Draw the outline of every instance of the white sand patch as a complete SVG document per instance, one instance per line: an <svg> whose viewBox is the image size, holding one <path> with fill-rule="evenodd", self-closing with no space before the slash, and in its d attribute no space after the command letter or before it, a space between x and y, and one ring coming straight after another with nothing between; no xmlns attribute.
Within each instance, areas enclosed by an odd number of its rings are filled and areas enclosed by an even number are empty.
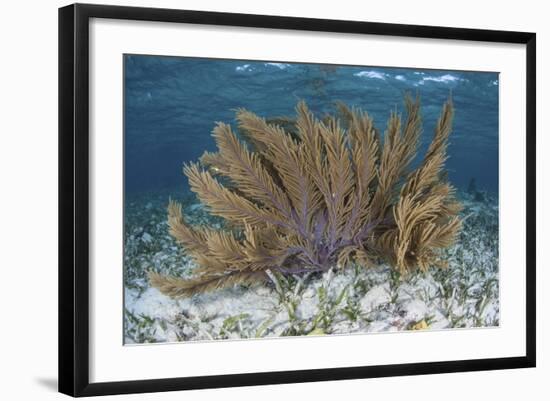
<svg viewBox="0 0 550 401"><path fill-rule="evenodd" d="M389 303L391 301L389 283L384 284L375 286L375 287L368 291L366 295L361 299L360 303L362 311L368 312L372 311L376 309L382 305Z"/></svg>

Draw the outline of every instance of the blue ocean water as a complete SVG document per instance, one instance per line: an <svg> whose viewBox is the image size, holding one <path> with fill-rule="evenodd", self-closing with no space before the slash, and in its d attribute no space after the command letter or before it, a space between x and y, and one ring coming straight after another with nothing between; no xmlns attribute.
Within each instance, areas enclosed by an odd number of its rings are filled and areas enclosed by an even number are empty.
<svg viewBox="0 0 550 401"><path fill-rule="evenodd" d="M403 97L408 92L421 97L424 128L419 154L420 158L430 141L442 104L451 95L455 108L455 118L448 151L449 158L446 165L450 180L457 188L465 189L473 177L479 190L498 193L499 94L498 73L399 68L375 66L345 66L295 63L132 55L124 55L125 87L125 190L128 194L187 186L187 181L182 172L182 163L197 160L205 150L215 151L214 141L210 135L216 120L234 124L234 111L238 108L245 108L264 117L293 116L298 100L305 100L311 110L320 117L325 113L334 112L334 101L341 101L351 106L359 106L374 118L376 127L383 133L391 110L403 111Z"/></svg>

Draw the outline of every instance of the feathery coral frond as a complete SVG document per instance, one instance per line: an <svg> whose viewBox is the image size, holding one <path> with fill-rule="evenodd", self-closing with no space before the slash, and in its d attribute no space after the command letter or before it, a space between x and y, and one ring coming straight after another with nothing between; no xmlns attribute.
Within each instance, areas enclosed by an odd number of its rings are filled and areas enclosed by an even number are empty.
<svg viewBox="0 0 550 401"><path fill-rule="evenodd" d="M231 179L234 185L248 198L261 203L265 207L269 208L271 212L276 214L286 219L290 219L291 209L287 196L277 185L266 169L262 164L257 154L248 151L244 145L239 141L228 125L219 122L212 132L219 150L219 156L226 168L222 173Z"/></svg>
<svg viewBox="0 0 550 401"><path fill-rule="evenodd" d="M452 199L453 191L449 184L440 181L441 172L446 156L447 139L450 133L452 120L452 104L449 100L444 106L436 127L435 134L422 163L417 169L409 174L406 182L401 189L400 199L393 209L397 229L385 237L384 241L393 241L395 252L394 262L401 271L406 271L416 266L425 269L431 264L441 263L432 249L446 247L451 245L460 227L460 221L456 216L460 208L459 204Z"/></svg>
<svg viewBox="0 0 550 401"><path fill-rule="evenodd" d="M201 201L209 207L212 213L240 225L250 224L261 225L268 223L284 226L288 225L278 217L262 209L248 199L229 190L221 184L206 171L200 171L196 164L192 164L185 167L184 171L189 180L190 187L198 196Z"/></svg>
<svg viewBox="0 0 550 401"><path fill-rule="evenodd" d="M303 146L298 144L294 139L279 127L268 124L264 119L244 110L238 110L237 117L241 130L247 133L247 137L253 137L257 148L263 149L262 154L269 161L276 171L292 204L294 217L297 218L297 229L307 230L312 216L319 206L320 197L309 175L304 162L304 155Z"/></svg>
<svg viewBox="0 0 550 401"><path fill-rule="evenodd" d="M394 112L391 114L385 136L378 171L378 185L372 201L372 206L375 213L378 218L384 218L388 212L392 202L396 195L400 181L406 173L406 170L416 154L416 150L421 130L420 119L420 102L418 98L413 102L411 98L407 96L405 101L407 112L407 119L403 130L400 117Z"/></svg>
<svg viewBox="0 0 550 401"><path fill-rule="evenodd" d="M207 292L232 286L236 284L251 284L266 281L268 276L263 272L232 272L218 276L205 276L195 279L183 279L171 276L164 276L154 272L148 273L149 281L153 287L158 289L162 293L174 299L191 296L198 293Z"/></svg>
<svg viewBox="0 0 550 401"><path fill-rule="evenodd" d="M172 236L190 252L206 252L208 249L205 244L205 237L204 232L190 228L185 222L183 218L182 209L180 204L170 199L168 207L168 222L170 230L169 231Z"/></svg>

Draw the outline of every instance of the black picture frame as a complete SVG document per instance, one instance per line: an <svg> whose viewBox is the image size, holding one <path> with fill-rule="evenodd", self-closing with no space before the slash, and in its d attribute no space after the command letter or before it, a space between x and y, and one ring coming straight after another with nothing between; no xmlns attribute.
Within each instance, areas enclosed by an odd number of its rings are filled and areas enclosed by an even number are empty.
<svg viewBox="0 0 550 401"><path fill-rule="evenodd" d="M87 396L227 387L395 376L534 367L536 362L535 224L536 64L536 37L534 33L424 26L258 15L98 5L74 4L59 9L59 343L59 391L72 396ZM312 31L492 42L523 44L526 48L526 174L526 256L526 352L524 356L517 357L387 365L254 373L113 382L90 383L89 378L89 194L89 89L89 23L91 18L149 21Z"/></svg>

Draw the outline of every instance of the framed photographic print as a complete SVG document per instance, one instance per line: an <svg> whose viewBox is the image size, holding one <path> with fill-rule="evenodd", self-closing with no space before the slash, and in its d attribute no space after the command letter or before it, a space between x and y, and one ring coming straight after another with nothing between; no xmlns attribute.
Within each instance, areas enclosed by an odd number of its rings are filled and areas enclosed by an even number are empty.
<svg viewBox="0 0 550 401"><path fill-rule="evenodd" d="M59 9L59 391L74 396L81 396L530 367L535 366L535 36L531 33L208 12L77 4Z"/></svg>

